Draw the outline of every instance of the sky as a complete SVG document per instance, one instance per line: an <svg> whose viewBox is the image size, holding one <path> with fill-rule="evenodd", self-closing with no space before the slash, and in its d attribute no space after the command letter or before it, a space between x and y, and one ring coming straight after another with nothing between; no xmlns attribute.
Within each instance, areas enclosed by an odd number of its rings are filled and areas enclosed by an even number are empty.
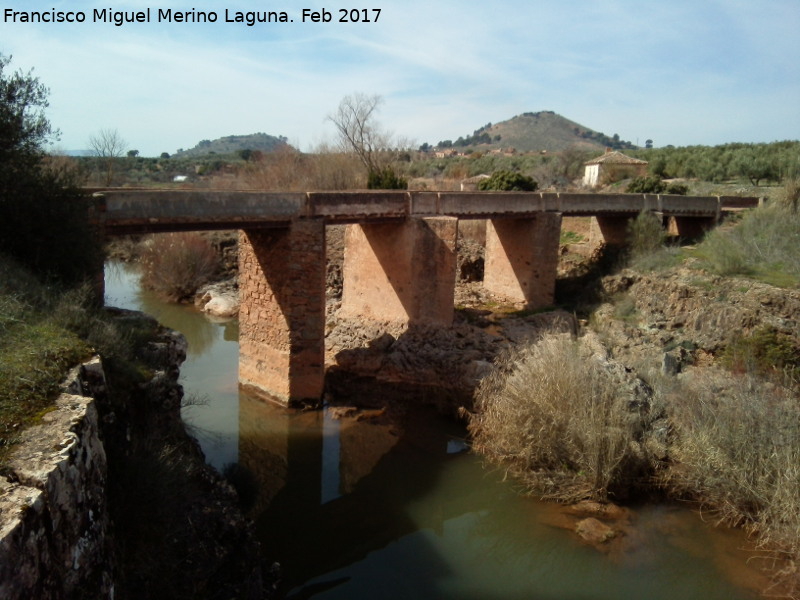
<svg viewBox="0 0 800 600"><path fill-rule="evenodd" d="M116 130L130 148L147 157L194 146L199 140L260 132L284 137L305 152L336 139L329 118L344 96L355 93L381 96L378 125L415 146L465 136L489 122L498 123L524 112L551 110L581 125L643 146L648 138L657 146L800 140L800 0L373 0L368 4L353 0L274 0L268 3L249 0L133 0L103 3L84 0L0 0L0 54L13 56L11 70L32 71L50 90L48 118L61 133L55 147L68 152L88 148L88 139L102 130ZM25 23L23 13L35 12L84 14L84 23ZM96 11L128 13L150 10L150 22L116 24L94 19ZM226 23L240 13L285 12L291 23ZM216 15L216 23L200 22L201 13ZM359 22L339 22L342 16L362 17ZM188 13L188 22L176 22L174 14ZM173 20L159 19L159 12L169 10Z"/></svg>

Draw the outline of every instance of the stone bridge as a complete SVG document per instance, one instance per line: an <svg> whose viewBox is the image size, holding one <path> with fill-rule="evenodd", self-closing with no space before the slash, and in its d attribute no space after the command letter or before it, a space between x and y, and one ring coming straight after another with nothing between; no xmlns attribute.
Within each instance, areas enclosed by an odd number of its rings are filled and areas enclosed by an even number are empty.
<svg viewBox="0 0 800 600"><path fill-rule="evenodd" d="M324 385L326 258L325 228L327 224L350 224L346 231L341 315L379 321L424 322L447 326L453 323L458 220L486 219L487 223L484 287L534 309L553 304L562 216L595 216L606 244L624 244L627 221L642 211L654 212L681 237L693 238L717 222L723 210L757 206L757 198L621 194L593 194L489 192L405 192L383 191L285 193L188 190L137 190L115 189L96 193L96 213L105 236L193 230L241 229L239 250L240 286L240 383L284 404L320 399Z"/></svg>

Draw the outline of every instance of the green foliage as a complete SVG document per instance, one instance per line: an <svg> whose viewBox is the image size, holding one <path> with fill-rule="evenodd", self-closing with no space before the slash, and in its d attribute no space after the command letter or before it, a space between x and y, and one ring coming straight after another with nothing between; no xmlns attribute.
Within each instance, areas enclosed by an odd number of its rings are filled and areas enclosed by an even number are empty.
<svg viewBox="0 0 800 600"><path fill-rule="evenodd" d="M534 191L538 188L538 183L530 177L517 172L504 170L494 172L490 177L479 182L478 189L482 191Z"/></svg>
<svg viewBox="0 0 800 600"><path fill-rule="evenodd" d="M581 243L585 240L584 236L576 232L568 230L562 229L559 242L562 245Z"/></svg>
<svg viewBox="0 0 800 600"><path fill-rule="evenodd" d="M627 229L627 236L629 249L632 255L640 255L653 252L662 248L666 239L666 233L658 217L653 213L649 211L642 211L633 219L629 221Z"/></svg>
<svg viewBox="0 0 800 600"><path fill-rule="evenodd" d="M796 287L800 282L800 213L778 206L765 206L748 212L736 226L728 230L718 228L710 232L696 250L703 265L720 275L743 275L785 287Z"/></svg>
<svg viewBox="0 0 800 600"><path fill-rule="evenodd" d="M793 338L776 330L772 327L765 326L758 329L749 335L736 334L724 351L722 357L723 364L731 370L762 376L773 376L777 374L787 374L791 380L800 381L800 348Z"/></svg>
<svg viewBox="0 0 800 600"><path fill-rule="evenodd" d="M687 195L689 190L688 185L675 182L672 182L667 184L665 191L666 194L677 195Z"/></svg>
<svg viewBox="0 0 800 600"><path fill-rule="evenodd" d="M102 260L97 236L93 235L89 222L90 200L79 191L75 172L48 166L41 147L54 133L44 115L48 91L32 74L8 73L7 69L10 59L0 55L0 252L9 255L38 272L52 276L66 283L75 283L95 273Z"/></svg>
<svg viewBox="0 0 800 600"><path fill-rule="evenodd" d="M632 156L649 161L649 173L665 178L697 178L701 180L719 183L725 181L743 179L754 185L760 185L763 181L780 182L787 178L795 178L800 176L800 141L781 141L772 143L754 144L732 143L712 147L708 146L670 147L637 150L630 152Z"/></svg>
<svg viewBox="0 0 800 600"><path fill-rule="evenodd" d="M408 183L406 179L397 173L393 167L389 166L376 170L371 170L368 175L367 185L368 189L403 190L408 188Z"/></svg>
<svg viewBox="0 0 800 600"><path fill-rule="evenodd" d="M68 370L91 353L88 344L73 325L77 325L78 319L64 320L65 313L89 313L88 293L69 293L59 286L44 285L27 270L8 257L0 256L0 456L16 441L21 430L31 423L51 405Z"/></svg>
<svg viewBox="0 0 800 600"><path fill-rule="evenodd" d="M626 193L643 193L660 194L665 190L666 185L659 176L646 176L634 178L628 185L626 189Z"/></svg>

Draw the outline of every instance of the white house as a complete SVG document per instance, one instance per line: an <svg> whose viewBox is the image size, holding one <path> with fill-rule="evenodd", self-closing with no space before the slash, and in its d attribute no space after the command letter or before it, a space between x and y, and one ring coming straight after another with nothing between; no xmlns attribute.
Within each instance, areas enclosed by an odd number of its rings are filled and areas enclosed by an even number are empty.
<svg viewBox="0 0 800 600"><path fill-rule="evenodd" d="M631 177L637 177L646 175L648 162L627 156L618 151L612 151L607 148L604 154L585 163L585 170L583 184L588 187L593 187Z"/></svg>

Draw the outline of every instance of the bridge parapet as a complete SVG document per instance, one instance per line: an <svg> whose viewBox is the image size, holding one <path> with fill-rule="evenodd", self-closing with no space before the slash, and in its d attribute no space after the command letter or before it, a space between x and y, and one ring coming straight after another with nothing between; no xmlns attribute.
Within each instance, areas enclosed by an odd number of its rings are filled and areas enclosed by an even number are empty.
<svg viewBox="0 0 800 600"><path fill-rule="evenodd" d="M557 212L567 216L634 215L643 210L661 213L665 216L706 217L718 218L721 210L753 207L759 205L759 199L709 196L698 197L644 194L596 194L533 192L424 192L410 191L284 192L182 190L137 190L113 189L96 194L101 216L108 234L121 234L210 229L246 229L270 227L286 227L297 218L320 218L329 223L363 223L441 216L469 219L514 217L525 218L541 213Z"/></svg>

